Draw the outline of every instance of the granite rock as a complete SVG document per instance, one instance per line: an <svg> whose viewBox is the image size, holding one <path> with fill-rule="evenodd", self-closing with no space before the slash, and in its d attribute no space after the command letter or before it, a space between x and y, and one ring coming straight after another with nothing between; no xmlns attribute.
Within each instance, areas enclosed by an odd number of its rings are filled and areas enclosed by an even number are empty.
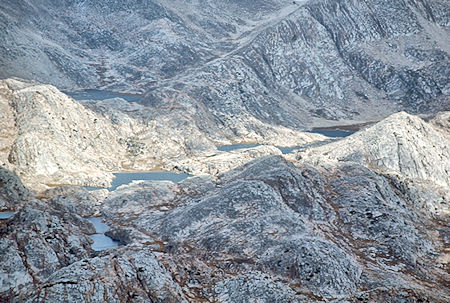
<svg viewBox="0 0 450 303"><path fill-rule="evenodd" d="M438 186L450 187L450 170L449 153L450 137L447 129L438 128L416 116L410 115L404 112L395 114L340 141L296 153L296 158L301 161L318 165L323 162L333 161L340 162L353 162L360 163L382 172L397 174L406 178L429 181Z"/></svg>

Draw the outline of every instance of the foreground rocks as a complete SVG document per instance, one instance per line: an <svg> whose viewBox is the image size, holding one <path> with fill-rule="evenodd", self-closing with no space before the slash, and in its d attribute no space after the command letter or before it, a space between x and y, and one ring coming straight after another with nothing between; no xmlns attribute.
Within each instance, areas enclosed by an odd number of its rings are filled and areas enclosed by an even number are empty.
<svg viewBox="0 0 450 303"><path fill-rule="evenodd" d="M45 203L38 201L28 201L11 219L0 221L0 233L1 267L0 278L1 282L0 297L5 298L13 298L27 286L38 285L57 270L81 259L89 257L93 250L89 247L92 242L87 234L96 232L93 226L77 215L70 212L65 207L54 208Z"/></svg>
<svg viewBox="0 0 450 303"><path fill-rule="evenodd" d="M29 193L28 189L24 186L19 178L13 173L2 166L0 166L0 210L15 210L21 206L27 201L29 197Z"/></svg>
<svg viewBox="0 0 450 303"><path fill-rule="evenodd" d="M15 216L0 224L2 259L0 263L1 297L11 301L40 302L103 302L143 301L164 302L318 302L448 302L450 295L445 283L448 279L448 210L450 185L447 178L434 169L439 157L445 165L448 155L442 147L448 133L441 123L428 123L415 117L400 113L342 140L287 156L292 162L279 155L264 156L214 177L206 175L189 178L177 184L167 181L141 181L122 186L107 195L69 188L53 189L39 200L29 197ZM99 211L112 228L107 234L123 243L120 247L99 252L92 251L88 235L94 232L92 226L78 214L90 215ZM403 146L410 156L400 167L389 165L405 155L389 148L394 137L391 126L395 126L398 133L415 137ZM371 157L385 151L382 165L372 165ZM416 145L423 143L428 147L422 154ZM424 154L427 160L418 165ZM366 149L356 150L361 145Z"/></svg>
<svg viewBox="0 0 450 303"><path fill-rule="evenodd" d="M76 262L52 274L37 290L33 287L30 291L35 294L30 297L26 293L20 300L27 302L175 302L187 302L179 285L175 283L170 274L158 260L154 253L144 248L134 248L130 248L115 251L111 254L82 261Z"/></svg>

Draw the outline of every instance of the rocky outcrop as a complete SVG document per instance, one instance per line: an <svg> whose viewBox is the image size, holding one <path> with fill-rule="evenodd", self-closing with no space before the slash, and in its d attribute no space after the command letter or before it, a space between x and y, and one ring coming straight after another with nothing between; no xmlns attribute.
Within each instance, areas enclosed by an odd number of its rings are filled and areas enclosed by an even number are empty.
<svg viewBox="0 0 450 303"><path fill-rule="evenodd" d="M234 135L222 131L215 126L206 133L202 132L195 121L184 115L177 116L172 113L160 115L139 104L128 102L120 98L98 101L85 101L80 104L64 94L52 86L35 84L14 79L0 80L0 103L3 109L5 129L0 132L0 160L11 170L18 174L26 185L35 190L42 191L50 186L63 185L108 186L113 178L111 171L132 170L147 170L164 166L173 168L178 163L202 162L216 152L215 144L249 141L273 144L300 145L324 138L316 134L309 134L280 127L261 124L258 132L246 132ZM207 159L216 165L215 171L229 169L260 156L274 151L251 152L238 160L239 156L227 156L223 159ZM195 171L209 171L196 165ZM235 125L244 129L244 125ZM189 166L186 170L193 171Z"/></svg>
<svg viewBox="0 0 450 303"><path fill-rule="evenodd" d="M58 269L65 267L79 260L89 257L93 251L90 247L91 239L86 235L95 233L95 229L90 223L61 206L57 208L51 207L44 202L38 201L27 202L10 220L0 222L0 281L0 297L7 299L14 298L20 292L28 286L37 285L41 283Z"/></svg>
<svg viewBox="0 0 450 303"><path fill-rule="evenodd" d="M23 203L27 201L29 197L29 192L27 188L25 188L20 179L12 172L1 166L0 167L0 210L14 210L20 207Z"/></svg>
<svg viewBox="0 0 450 303"><path fill-rule="evenodd" d="M61 206L71 213L84 217L95 217L99 215L101 202L107 197L109 193L107 189L101 189L90 191L82 187L76 186L57 186L40 193L38 197L41 199L46 199L46 203L51 207L60 208Z"/></svg>
<svg viewBox="0 0 450 303"><path fill-rule="evenodd" d="M13 119L11 125L15 127L15 138L10 138L10 146L6 145L2 154L3 159L7 158L5 163L17 173L25 184L42 190L42 184L75 184L79 185L100 184L108 184L113 176L104 172L120 169L120 159L125 153L118 141L119 133L112 127L110 122L79 104L53 87L49 86L32 84L16 80L11 79L2 81L3 97L0 102L13 113Z"/></svg>
<svg viewBox="0 0 450 303"><path fill-rule="evenodd" d="M108 255L76 262L54 273L42 284L37 288L30 289L28 294L25 290L23 297L18 297L25 302L125 302L187 302L179 286L160 262L154 253L140 247L120 249Z"/></svg>
<svg viewBox="0 0 450 303"><path fill-rule="evenodd" d="M297 160L319 166L323 162L333 161L342 162L356 162L386 173L394 173L410 179L430 181L436 185L449 188L450 184L450 168L449 155L450 137L448 131L437 128L415 116L401 112L391 116L376 124L366 128L340 141L296 153Z"/></svg>

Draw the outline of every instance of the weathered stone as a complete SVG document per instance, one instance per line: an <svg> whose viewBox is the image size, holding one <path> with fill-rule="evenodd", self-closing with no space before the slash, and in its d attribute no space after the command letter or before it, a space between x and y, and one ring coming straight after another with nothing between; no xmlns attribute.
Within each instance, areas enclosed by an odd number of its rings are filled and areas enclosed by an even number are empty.
<svg viewBox="0 0 450 303"><path fill-rule="evenodd" d="M41 283L55 271L81 259L89 257L92 251L90 247L91 240L86 234L95 232L94 227L87 221L63 208L57 209L51 208L48 204L38 201L30 201L25 205L11 218L5 222L0 222L1 260L0 280L1 280L0 296L16 296L24 287Z"/></svg>
<svg viewBox="0 0 450 303"><path fill-rule="evenodd" d="M29 197L28 189L24 187L20 179L12 172L8 170L2 166L0 166L0 210L14 210L20 207L23 203L27 201Z"/></svg>
<svg viewBox="0 0 450 303"><path fill-rule="evenodd" d="M150 302L186 302L179 286L173 280L169 273L159 262L154 254L141 247L129 248L122 250L118 250L109 255L78 261L52 274L36 289L28 290L36 295L26 297L30 294L25 292L23 297L18 297L25 302Z"/></svg>
<svg viewBox="0 0 450 303"><path fill-rule="evenodd" d="M448 131L443 131L415 116L401 112L391 116L372 126L366 128L340 141L315 148L308 149L297 153L297 159L303 162L319 165L323 162L333 161L342 162L353 162L360 163L383 172L395 173L407 178L431 181L437 185L450 187L450 149L450 136Z"/></svg>

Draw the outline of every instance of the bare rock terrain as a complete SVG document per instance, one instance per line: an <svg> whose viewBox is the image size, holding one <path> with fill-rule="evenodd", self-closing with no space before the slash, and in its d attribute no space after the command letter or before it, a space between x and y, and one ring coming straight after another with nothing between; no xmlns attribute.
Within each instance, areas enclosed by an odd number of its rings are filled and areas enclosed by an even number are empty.
<svg viewBox="0 0 450 303"><path fill-rule="evenodd" d="M299 130L318 125L348 124L380 119L400 110L416 113L429 113L449 109L449 87L447 77L449 70L449 4L444 0L410 1L397 0L393 1L373 0L362 3L330 0L289 1L271 0L219 2L215 1L157 0L144 2L133 0L123 4L116 1L62 1L41 0L37 1L7 1L0 5L0 22L2 26L0 54L0 78L15 76L54 85L61 89L74 90L92 88L145 93L142 103L158 116L171 114L195 120L202 132L214 134L219 127L230 135L242 136L248 133L261 133L261 123Z"/></svg>
<svg viewBox="0 0 450 303"><path fill-rule="evenodd" d="M205 158L217 153L216 145L234 142L250 141L273 144L284 142L288 145L299 145L323 139L319 134L309 134L280 127L261 124L264 130L257 134L248 132L240 136L217 133L213 136L203 133L193 120L172 115L157 116L149 113L149 109L135 103L130 103L120 98L98 101L77 102L50 85L42 85L15 79L0 80L0 102L4 118L0 122L2 126L0 159L4 165L15 172L29 188L39 191L57 185L77 185L108 186L113 178L111 172L127 170L149 170L163 166L167 163L188 162L190 158ZM220 161L229 163L218 168L222 172L259 156L276 152L268 150L254 153L248 153L239 160L211 159L211 163ZM196 171L209 172L205 168Z"/></svg>
<svg viewBox="0 0 450 303"><path fill-rule="evenodd" d="M449 133L435 121L447 115L443 113L428 122L404 113L399 113L343 139L287 156L293 163L278 155L263 156L215 177L206 175L189 178L177 184L167 181L141 181L122 186L99 200L89 194L67 189L53 190L53 197L37 199L30 197L21 203L21 208L11 219L0 223L3 258L1 262L3 284L2 295L14 301L45 302L77 301L81 302L120 301L189 302L251 302L257 299L263 302L336 302L340 301L395 302L447 302L450 298L446 282L448 278L448 226L449 182L436 168L433 161L439 160L443 170L449 158L442 147ZM94 232L91 225L77 214L88 216L98 211L112 228L108 235L122 242L122 246L96 253L90 248L88 235ZM391 129L395 126L397 133L414 137L406 147L411 157L401 167L389 166L398 156L397 149L389 149L392 138L398 138ZM415 152L416 144L426 144L427 161L418 166L421 155ZM383 165L373 165L369 158L381 152L385 149ZM342 157L363 144L365 148L358 157ZM74 207L77 200L95 204L89 213L88 207ZM371 136L375 131L378 135L378 141Z"/></svg>
<svg viewBox="0 0 450 303"><path fill-rule="evenodd" d="M257 0L251 1L173 0L123 1L73 0L1 1L0 6L0 239L0 302L280 302L450 302L449 288L450 234L450 170L449 1L440 0L378 0L356 1L332 0ZM162 169L194 175L179 182L144 180L109 188L115 172L138 172ZM124 93L110 98L76 100L64 94L88 88L134 94L141 99L128 102ZM305 131L328 126L360 129L346 138L331 138ZM223 151L218 146L251 143L254 147ZM98 250L95 235L116 243ZM281 147L298 148L284 155ZM98 230L99 219L107 225Z"/></svg>

